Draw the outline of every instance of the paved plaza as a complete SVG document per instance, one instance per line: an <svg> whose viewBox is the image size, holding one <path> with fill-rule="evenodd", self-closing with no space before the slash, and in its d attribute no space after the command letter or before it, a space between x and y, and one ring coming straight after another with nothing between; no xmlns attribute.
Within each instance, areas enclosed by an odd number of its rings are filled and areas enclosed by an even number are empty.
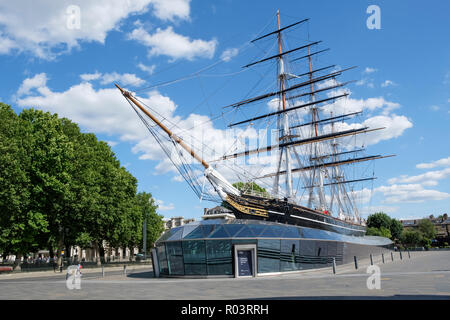
<svg viewBox="0 0 450 320"><path fill-rule="evenodd" d="M46 272L31 274L0 274L0 299L111 299L194 300L273 299L441 299L450 300L450 251L428 251L426 252L411 252L411 258L404 252L402 261L398 252L394 252L394 262L389 255L385 257L385 263L381 262L381 257L374 257L374 263L380 270L380 288L368 289L368 283L377 283L367 279L374 275L366 272L371 260L359 261L359 268L355 270L354 264L337 267L337 273L333 274L332 268L296 273L261 276L254 278L225 278L193 279L171 278L153 278L153 273L150 266L129 267L126 276L121 268L107 269L104 277L99 269L85 271L81 278L81 288L69 290L66 285L65 274Z"/></svg>

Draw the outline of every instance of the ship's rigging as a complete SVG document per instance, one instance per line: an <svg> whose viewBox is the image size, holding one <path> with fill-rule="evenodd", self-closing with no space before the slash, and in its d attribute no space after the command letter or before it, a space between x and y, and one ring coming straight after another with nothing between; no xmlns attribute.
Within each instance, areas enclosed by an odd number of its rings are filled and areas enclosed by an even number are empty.
<svg viewBox="0 0 450 320"><path fill-rule="evenodd" d="M342 89L352 81L338 83L337 78L354 67L339 69L336 65L320 66L314 70L312 58L330 50L316 48L323 41L313 41L291 49L286 49L283 36L284 32L308 22L309 18L301 20L281 28L280 15L277 11L277 29L253 39L250 44L276 37L276 53L245 65L245 69L253 68L275 60L277 63L276 90L257 95L225 106L222 113L236 113L255 104L268 101L277 106L267 113L267 108L260 108L254 116L228 122L228 128L243 127L254 127L256 123L265 123L265 129L275 126L276 138L275 143L251 149L224 154L223 156L206 161L202 156L203 151L188 144L172 130L177 124L165 125L156 111L134 95L116 85L182 176L200 199L216 201L232 201L229 197L239 196L248 191L238 190L212 166L233 170L242 181L249 182L257 181L272 191L259 196L266 198L279 198L291 203L298 203L319 212L331 213L343 220L361 222L355 199L357 194L352 187L356 184L377 179L373 176L350 178L345 169L348 165L390 157L381 155L361 155L366 149L356 145L350 146L350 140L384 128L371 128L358 124L349 126L345 121L361 115L363 110L354 112L334 113L333 106L338 101L345 100L350 94ZM257 156L268 153L275 160L269 168L264 168L255 174L248 171L236 159ZM297 73L293 71L306 61L306 68ZM207 180L210 184L220 199L211 192L207 191ZM202 170L193 168L195 163L201 164ZM328 115L325 110L332 110ZM200 143L203 148L210 148Z"/></svg>

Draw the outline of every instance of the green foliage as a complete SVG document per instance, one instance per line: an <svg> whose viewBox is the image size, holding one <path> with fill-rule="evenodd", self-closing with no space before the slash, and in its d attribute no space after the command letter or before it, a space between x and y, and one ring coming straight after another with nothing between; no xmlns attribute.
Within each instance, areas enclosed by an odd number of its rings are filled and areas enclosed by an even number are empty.
<svg viewBox="0 0 450 320"><path fill-rule="evenodd" d="M122 166L106 143L98 140L95 135L81 133L79 127L68 119L61 119L55 114L29 109L18 115L7 105L0 103L0 181L0 252L14 254L23 254L45 248L59 252L64 248L79 244L82 248L102 246L103 240L116 247L133 247L142 243L142 229L145 213L148 217L148 237L151 245L163 229L162 217L156 214L156 207L150 194L137 195L137 180ZM143 196L150 205L143 206L142 201Z"/></svg>
<svg viewBox="0 0 450 320"><path fill-rule="evenodd" d="M371 236L378 236L382 237L391 238L392 236L389 229L388 229L384 227L379 228L369 227L366 231L366 235Z"/></svg>
<svg viewBox="0 0 450 320"><path fill-rule="evenodd" d="M147 219L147 248L151 248L160 236L164 230L163 216L158 215L156 211L158 207L155 202L150 193L142 192L137 194L136 199L144 221Z"/></svg>
<svg viewBox="0 0 450 320"><path fill-rule="evenodd" d="M403 227L402 223L398 220L394 219L391 219L390 229L389 227L389 229L392 235L392 238L390 239L400 239L401 235L403 231Z"/></svg>
<svg viewBox="0 0 450 320"><path fill-rule="evenodd" d="M436 234L436 231L434 226L432 222L428 219L423 219L419 221L418 226L419 231L423 234L423 236L429 239L431 239L435 238Z"/></svg>
<svg viewBox="0 0 450 320"><path fill-rule="evenodd" d="M373 214L368 217L367 222L367 227L370 228L375 228L379 229L382 227L389 229L391 225L391 218L386 214L382 212L378 212Z"/></svg>
<svg viewBox="0 0 450 320"><path fill-rule="evenodd" d="M378 212L369 216L367 220L367 230L366 235L376 235L386 237L392 239L392 240L400 238L402 233L403 229L401 222L395 219L391 218L386 214L382 212ZM371 234L367 233L370 229Z"/></svg>
<svg viewBox="0 0 450 320"><path fill-rule="evenodd" d="M20 120L20 119L8 105L0 103L0 118L2 122L0 124L0 249L7 253L13 253L22 254L35 249L39 246L38 239L40 233L48 232L48 223L45 218L45 214L39 210L34 210L33 205L34 200L32 196L33 189L29 187L33 181L29 174L33 164L29 155L33 148L31 137L32 133L30 126Z"/></svg>
<svg viewBox="0 0 450 320"><path fill-rule="evenodd" d="M400 242L407 246L413 247L417 246L421 244L423 238L421 233L419 231L413 230L404 230L400 238Z"/></svg>
<svg viewBox="0 0 450 320"><path fill-rule="evenodd" d="M266 193L267 191L254 182L235 182L237 183L233 183L233 186L239 190L244 191L252 191L252 190L257 192Z"/></svg>

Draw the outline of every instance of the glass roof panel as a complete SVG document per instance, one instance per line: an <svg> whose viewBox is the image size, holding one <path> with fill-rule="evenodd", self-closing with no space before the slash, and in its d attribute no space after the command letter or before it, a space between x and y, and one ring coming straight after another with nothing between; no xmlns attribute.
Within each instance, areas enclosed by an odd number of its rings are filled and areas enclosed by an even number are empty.
<svg viewBox="0 0 450 320"><path fill-rule="evenodd" d="M192 231L187 235L183 238L186 239L195 239L202 238L204 237L203 233L202 226L199 225Z"/></svg>
<svg viewBox="0 0 450 320"><path fill-rule="evenodd" d="M224 228L223 225L222 225L217 228L216 229L212 234L210 234L208 238L229 238L230 236Z"/></svg>
<svg viewBox="0 0 450 320"><path fill-rule="evenodd" d="M243 228L243 225L239 224L225 224L223 226L230 236L233 237Z"/></svg>
<svg viewBox="0 0 450 320"><path fill-rule="evenodd" d="M255 235L250 228L246 225L244 225L244 227L234 236L237 237L255 237Z"/></svg>

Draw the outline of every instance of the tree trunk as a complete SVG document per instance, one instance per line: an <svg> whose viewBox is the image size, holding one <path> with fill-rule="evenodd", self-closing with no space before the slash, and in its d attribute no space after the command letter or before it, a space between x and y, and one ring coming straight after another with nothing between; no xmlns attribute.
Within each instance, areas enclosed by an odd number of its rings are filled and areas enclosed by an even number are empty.
<svg viewBox="0 0 450 320"><path fill-rule="evenodd" d="M20 265L22 256L23 255L19 253L19 254L16 255L13 267L13 270L19 270L20 272L21 268Z"/></svg>
<svg viewBox="0 0 450 320"><path fill-rule="evenodd" d="M63 251L64 245L61 237L58 242L57 260L57 266L58 268L62 265L63 261L63 255L60 253Z"/></svg>
<svg viewBox="0 0 450 320"><path fill-rule="evenodd" d="M96 258L96 262L97 266L101 266L101 262L100 258L101 252L100 254L101 247L102 246L97 243L95 245Z"/></svg>

